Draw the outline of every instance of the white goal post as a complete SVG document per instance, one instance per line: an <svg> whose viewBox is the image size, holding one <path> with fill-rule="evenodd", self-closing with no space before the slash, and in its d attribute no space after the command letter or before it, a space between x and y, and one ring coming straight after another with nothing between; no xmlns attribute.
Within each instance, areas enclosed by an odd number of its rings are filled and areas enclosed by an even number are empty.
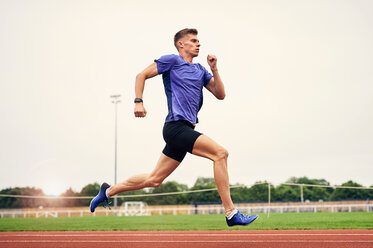
<svg viewBox="0 0 373 248"><path fill-rule="evenodd" d="M136 201L129 201L122 203L122 204L119 210L119 216L123 216L121 215L128 216L149 216L150 214L150 213L147 207L148 206L146 202Z"/></svg>

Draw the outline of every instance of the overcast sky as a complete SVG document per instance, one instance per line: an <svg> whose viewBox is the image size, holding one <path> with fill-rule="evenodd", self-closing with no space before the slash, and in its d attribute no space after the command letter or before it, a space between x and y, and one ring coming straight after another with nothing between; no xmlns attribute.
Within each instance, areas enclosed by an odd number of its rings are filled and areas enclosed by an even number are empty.
<svg viewBox="0 0 373 248"><path fill-rule="evenodd" d="M233 1L222 0L160 1L129 0L117 1L70 1L0 0L0 189L19 186L33 186L41 188L48 194L60 193L71 187L78 192L88 183L114 182L114 107L109 96L113 94L122 94L122 101L118 106L118 182L136 174L150 172L155 165L163 148L162 127L168 111L161 76L148 80L145 87L144 100L148 115L145 119L136 119L133 114L134 84L135 75L162 55L178 53L173 46L173 35L182 28L193 27L198 29L201 46L200 56L194 60L209 69L206 60L207 54L215 54L218 59L218 67L226 89L227 97L222 102L216 99L205 89L204 107L200 110L197 130L209 136L228 149L230 182L249 185L262 179L278 184L293 176L327 179L331 184L340 184L351 179L368 187L373 184L373 72L373 1L314 0L310 1L247 0ZM213 177L212 162L189 154L181 165L167 180L173 180L192 186L197 177Z"/></svg>

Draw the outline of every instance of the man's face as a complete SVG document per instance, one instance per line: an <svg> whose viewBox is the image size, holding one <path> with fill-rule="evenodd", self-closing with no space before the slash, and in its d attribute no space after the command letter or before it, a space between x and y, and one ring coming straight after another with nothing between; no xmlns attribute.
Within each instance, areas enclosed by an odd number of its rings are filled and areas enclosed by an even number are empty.
<svg viewBox="0 0 373 248"><path fill-rule="evenodd" d="M200 44L198 39L197 36L197 35L192 34L188 34L181 39L180 40L182 44L182 47L179 47L182 49L187 53L191 54L193 57L197 57L199 53Z"/></svg>

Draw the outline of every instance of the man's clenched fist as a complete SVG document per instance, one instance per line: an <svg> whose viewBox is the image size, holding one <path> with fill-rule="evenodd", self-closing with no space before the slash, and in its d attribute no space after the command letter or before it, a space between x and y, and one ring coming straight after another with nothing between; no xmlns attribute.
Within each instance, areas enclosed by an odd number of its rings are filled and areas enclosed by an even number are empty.
<svg viewBox="0 0 373 248"><path fill-rule="evenodd" d="M212 70L216 70L217 68L217 59L215 55L208 55L207 58L207 62L209 65L211 69Z"/></svg>
<svg viewBox="0 0 373 248"><path fill-rule="evenodd" d="M135 117L145 117L147 112L144 107L142 103L137 103L136 102L134 111Z"/></svg>

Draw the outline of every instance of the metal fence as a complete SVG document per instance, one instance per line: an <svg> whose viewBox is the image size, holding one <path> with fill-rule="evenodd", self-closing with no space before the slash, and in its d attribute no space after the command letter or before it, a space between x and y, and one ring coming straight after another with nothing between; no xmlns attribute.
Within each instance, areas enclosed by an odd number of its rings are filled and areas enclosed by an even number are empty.
<svg viewBox="0 0 373 248"><path fill-rule="evenodd" d="M373 204L367 203L365 204L344 204L322 205L316 204L312 205L308 204L302 205L264 206L239 206L238 209L243 212L248 213L284 213L323 212L373 212ZM136 215L178 215L182 214L186 215L197 214L224 214L225 212L222 206L203 206L187 205L189 206L171 207L164 206L152 207L147 207L140 213L134 209L117 209L117 215L121 216ZM38 218L42 217L47 218L51 217L54 218L58 217L89 216L109 216L114 214L114 211L106 210L97 210L93 213L86 209L74 210L49 210L29 211L25 211L21 209L16 210L10 210L0 211L0 218L24 218L31 217Z"/></svg>

